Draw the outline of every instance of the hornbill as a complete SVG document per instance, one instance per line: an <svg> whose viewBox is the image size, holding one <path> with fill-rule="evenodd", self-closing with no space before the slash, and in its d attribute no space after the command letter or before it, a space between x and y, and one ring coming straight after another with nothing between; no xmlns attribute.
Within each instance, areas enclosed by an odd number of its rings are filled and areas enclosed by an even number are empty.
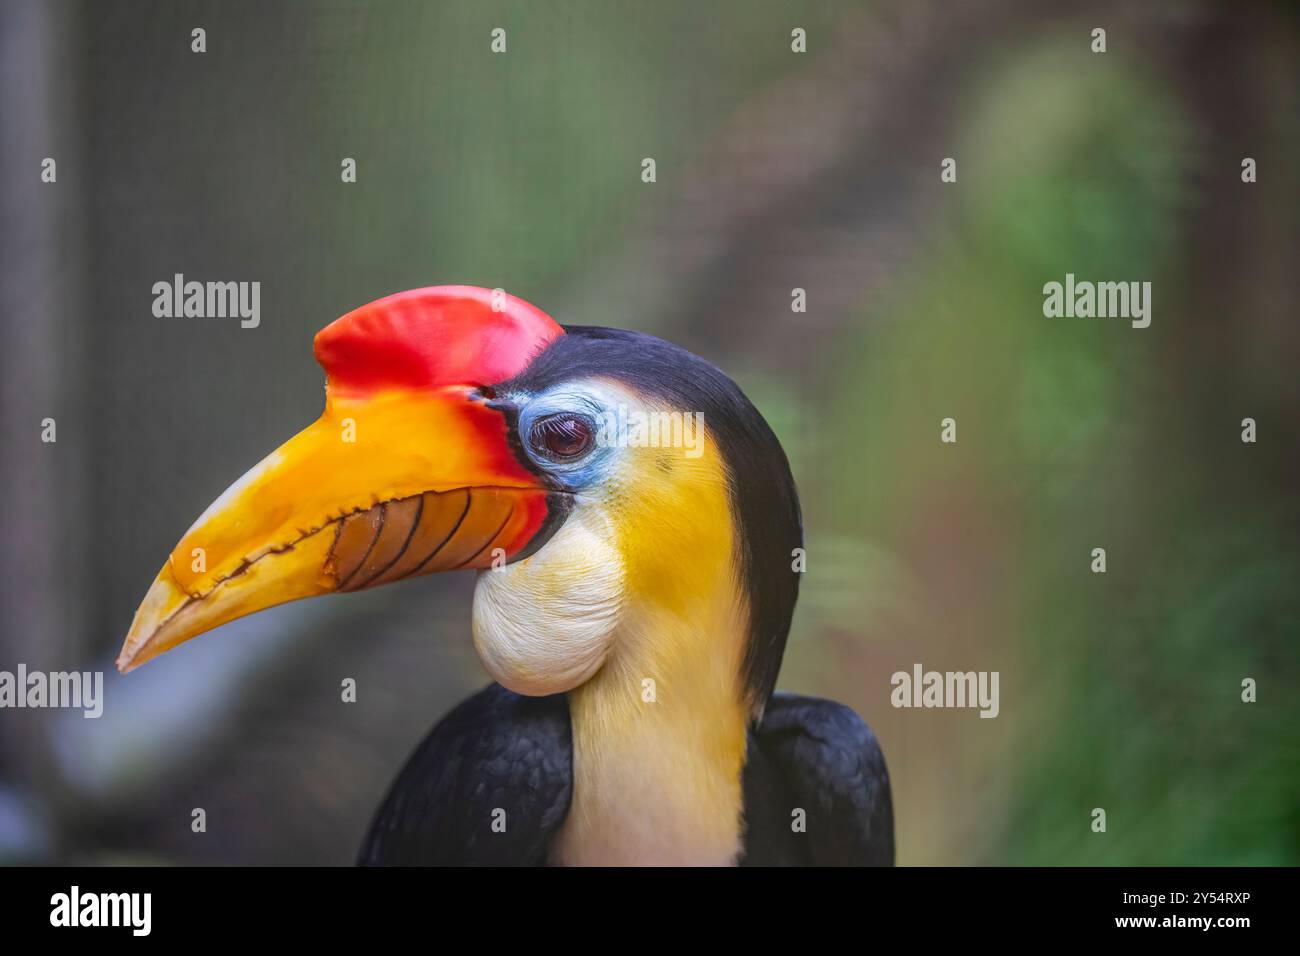
<svg viewBox="0 0 1300 956"><path fill-rule="evenodd" d="M851 709L830 701L773 692L798 591L801 513L788 462L773 432L736 384L704 359L650 335L608 328L559 325L541 310L500 290L445 285L397 293L352 311L317 333L314 351L327 376L325 410L319 418L248 472L203 513L173 550L136 613L116 665L125 672L225 622L289 600L375 586L435 571L477 569L472 632L478 654L495 683L456 707L416 749L377 812L359 857L362 864L891 864L894 854L891 794L883 756L871 731ZM692 422L702 422L702 441L689 443Z"/></svg>

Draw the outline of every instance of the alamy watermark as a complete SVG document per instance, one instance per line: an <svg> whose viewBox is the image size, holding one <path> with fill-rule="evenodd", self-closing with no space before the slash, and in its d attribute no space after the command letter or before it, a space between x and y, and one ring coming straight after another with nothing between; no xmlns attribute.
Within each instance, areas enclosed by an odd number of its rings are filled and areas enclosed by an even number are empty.
<svg viewBox="0 0 1300 956"><path fill-rule="evenodd" d="M103 712L103 672L57 672L29 671L24 663L19 663L15 672L0 669L0 708L43 708L82 709L84 718L99 718Z"/></svg>
<svg viewBox="0 0 1300 956"><path fill-rule="evenodd" d="M1151 281L1107 282L1076 281L1073 273L1067 273L1064 283L1052 281L1045 284L1042 291L1044 296L1043 313L1045 317L1129 318L1133 328L1147 328L1151 323Z"/></svg>
<svg viewBox="0 0 1300 956"><path fill-rule="evenodd" d="M697 459L703 454L705 435L703 411L644 410L620 405L605 409L597 415L597 427L596 444L601 447L640 448L683 448L685 458Z"/></svg>
<svg viewBox="0 0 1300 956"><path fill-rule="evenodd" d="M153 316L161 318L185 317L208 318L239 317L241 328L256 328L260 323L260 281L186 281L184 275L177 273L170 282L164 280L153 284Z"/></svg>
<svg viewBox="0 0 1300 956"><path fill-rule="evenodd" d="M1000 712L999 691L1000 674L996 671L939 672L923 670L921 663L915 663L911 673L903 671L895 672L891 678L891 704L896 708L979 708L981 718L996 718Z"/></svg>
<svg viewBox="0 0 1300 956"><path fill-rule="evenodd" d="M151 931L151 892L98 893L81 891L79 885L72 885L68 893L56 893L51 898L50 926L55 927L115 927L130 928L134 937L148 936Z"/></svg>

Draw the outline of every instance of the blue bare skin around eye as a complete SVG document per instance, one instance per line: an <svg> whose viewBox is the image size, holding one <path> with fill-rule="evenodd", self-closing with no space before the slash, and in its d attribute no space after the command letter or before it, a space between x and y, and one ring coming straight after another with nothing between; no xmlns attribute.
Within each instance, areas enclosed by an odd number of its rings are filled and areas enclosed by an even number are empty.
<svg viewBox="0 0 1300 956"><path fill-rule="evenodd" d="M526 439L535 423L544 418L558 413L580 415L590 419L594 435L598 434L600 421L605 409L588 397L566 393L561 395L551 396L544 394L530 398L521 396L518 401L519 412L518 429L526 452L537 467L543 470L569 491L579 491L604 479L608 474L618 449L613 447L603 447L597 441L588 453L575 461L566 463L552 461L537 454Z"/></svg>

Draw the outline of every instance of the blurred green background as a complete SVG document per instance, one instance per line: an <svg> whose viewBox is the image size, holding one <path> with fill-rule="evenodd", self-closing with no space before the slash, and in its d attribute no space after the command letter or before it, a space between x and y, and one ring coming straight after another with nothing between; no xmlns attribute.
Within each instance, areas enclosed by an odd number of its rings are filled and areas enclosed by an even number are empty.
<svg viewBox="0 0 1300 956"><path fill-rule="evenodd" d="M232 479L320 412L322 382L310 337L335 316L392 291L444 282L504 287L566 322L641 328L679 342L729 371L769 419L789 450L804 503L809 561L780 687L840 699L865 716L883 743L894 786L900 864L1294 864L1300 857L1300 735L1296 642L1300 608L1300 340L1296 304L1300 26L1293 7L1260 3L803 2L55 3L0 3L0 130L3 488L1 668L106 669L104 718L57 711L0 711L0 862L350 863L378 799L416 742L452 705L487 681L468 640L472 577L420 578L374 592L283 607L228 626L123 680L110 667L136 605L179 534ZM262 324L152 317L152 285L175 274L262 283ZM1081 279L1153 282L1153 322L1043 318L1041 287L1070 271ZM1001 715L890 707L891 673L926 669L1000 671ZM939 421L957 419L958 443L940 444ZM45 156L58 158L58 184L38 180ZM45 416L58 419L57 444L39 442ZM1107 574L1089 572L1093 547L1107 549ZM342 678L358 680L358 702L340 703ZM492 28L507 29L507 53L489 52ZM357 159L358 182L340 183L342 158ZM940 182L942 158L957 158L958 182ZM1258 443L1240 442L1242 418L1258 421ZM191 833L191 808L206 809L208 833ZM1258 703L1241 703L1244 677L1258 680ZM190 52L192 28L207 30L207 53ZM1107 833L1090 831L1092 808L1107 809ZM1245 156L1258 161L1258 183L1240 181ZM807 30L808 53L791 53L793 28ZM1107 53L1089 51L1096 26L1107 29ZM807 290L808 312L791 313L794 287ZM641 182L642 158L656 159L657 183Z"/></svg>

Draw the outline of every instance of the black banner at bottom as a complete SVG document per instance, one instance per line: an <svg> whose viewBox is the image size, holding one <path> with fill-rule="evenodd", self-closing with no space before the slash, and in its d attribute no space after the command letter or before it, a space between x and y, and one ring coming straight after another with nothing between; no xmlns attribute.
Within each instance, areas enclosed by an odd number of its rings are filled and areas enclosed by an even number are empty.
<svg viewBox="0 0 1300 956"><path fill-rule="evenodd" d="M787 925L796 930L814 925L818 934L844 927L861 936L865 926L919 929L928 943L949 938L1035 939L1045 931L1072 937L1184 942L1197 937L1227 944L1259 930L1275 935L1287 925L1292 872L1284 869L925 869L861 870L458 870L50 868L0 870L0 906L6 938L76 935L79 942L156 940L217 944L249 941L339 944L405 934L433 945L458 942L464 932L550 946L571 935L575 942L610 938L585 933L612 918L638 933L656 934L679 924L731 936Z"/></svg>

